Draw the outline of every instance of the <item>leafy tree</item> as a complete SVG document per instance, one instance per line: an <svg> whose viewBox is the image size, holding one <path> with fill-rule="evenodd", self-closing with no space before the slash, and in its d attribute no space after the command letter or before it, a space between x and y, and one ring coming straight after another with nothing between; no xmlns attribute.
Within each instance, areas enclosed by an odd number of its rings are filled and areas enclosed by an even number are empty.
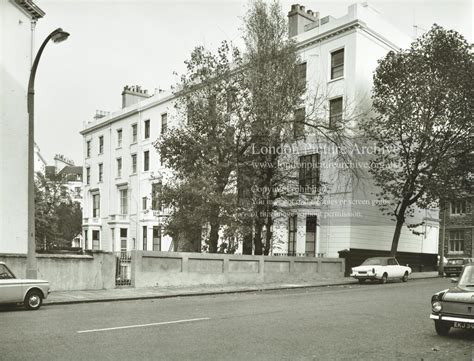
<svg viewBox="0 0 474 361"><path fill-rule="evenodd" d="M201 226L208 223L210 227L208 238L209 252L216 253L220 229L224 220L235 205L235 198L232 193L237 156L246 149L246 125L243 121L244 107L238 105L247 97L240 84L242 83L241 61L240 52L223 41L215 55L201 47L195 48L187 62L187 73L182 76L176 104L178 116L183 126L178 127L163 135L157 144L163 163L173 170L173 174L176 185L165 186L165 195L164 204L173 210L167 226L169 233L179 240L180 248L196 249L197 238L201 236L200 232Z"/></svg>
<svg viewBox="0 0 474 361"><path fill-rule="evenodd" d="M278 2L267 4L261 0L252 1L244 19L245 63L245 85L250 94L250 116L252 147L239 162L241 180L239 187L247 189L248 196L253 204L253 241L255 248L255 254L269 254L271 246L274 203L282 194L276 190L288 180L289 174L278 167L279 153L275 151L293 137L294 111L301 105L304 86L300 79L298 69L299 62L295 43L288 38L288 29L285 17ZM252 239L248 235L244 240L244 250L250 251L249 243Z"/></svg>
<svg viewBox="0 0 474 361"><path fill-rule="evenodd" d="M255 247L255 254L269 254L273 235L272 228L278 200L295 198L294 189L298 187L298 171L278 166L283 157L276 149L291 143L305 131L301 128L306 125L323 138L339 146L348 141L346 122L335 128L327 124L326 109L318 109L328 102L323 93L311 100L308 113L298 116L297 110L303 108L306 84L302 80L301 68L295 42L289 39L286 19L278 2L267 4L260 0L252 1L244 19L243 34L246 48L242 58L239 52L224 42L215 55L201 47L196 47L187 63L187 71L179 84L177 107L182 126L165 134L156 144L164 164L173 169L175 184L164 186L165 204L173 210L167 226L168 233L173 235L179 250L196 249L197 239L201 237L200 226L209 223L210 229L207 241L211 252L216 252L220 229L226 238L231 232L243 241L243 253L252 253L252 243ZM343 161L350 162L342 151ZM315 196L321 191L315 190Z"/></svg>
<svg viewBox="0 0 474 361"><path fill-rule="evenodd" d="M58 220L57 224L58 230L58 243L66 247L70 246L72 241L75 237L81 233L82 229L82 210L80 204L71 199L66 202L60 203L56 211Z"/></svg>
<svg viewBox="0 0 474 361"><path fill-rule="evenodd" d="M409 223L410 216L413 212L415 206L426 207L437 203L438 199L450 194L454 194L465 182L468 169L461 163L473 149L473 85L473 59L471 45L457 32L445 29L435 24L431 29L411 45L409 49L399 52L391 52L380 61L374 76L373 106L378 115L362 123L362 128L370 140L374 141L380 150L374 157L371 170L376 184L380 189L379 197L388 203L381 209L395 218L396 224L392 242L391 254L396 255L401 230L405 222L411 230L419 225Z"/></svg>
<svg viewBox="0 0 474 361"><path fill-rule="evenodd" d="M70 193L62 177L57 175L52 175L47 178L42 173L37 173L35 180L35 229L37 248L43 248L44 250L61 247L68 247L75 236L81 232L82 224L82 212L79 204L73 201Z"/></svg>

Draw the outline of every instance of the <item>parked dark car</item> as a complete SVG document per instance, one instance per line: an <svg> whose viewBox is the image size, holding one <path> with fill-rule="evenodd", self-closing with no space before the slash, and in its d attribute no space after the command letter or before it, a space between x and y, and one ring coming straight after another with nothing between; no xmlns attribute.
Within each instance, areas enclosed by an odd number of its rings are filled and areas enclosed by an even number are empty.
<svg viewBox="0 0 474 361"><path fill-rule="evenodd" d="M474 261L470 258L448 258L447 261L444 266L444 271L447 276L459 276L461 273L464 266L465 265Z"/></svg>
<svg viewBox="0 0 474 361"><path fill-rule="evenodd" d="M466 264L459 279L452 279L453 282L457 282L456 286L439 292L433 295L431 299L432 312L430 318L434 320L436 332L440 335L447 335L452 327L467 329L474 329L474 263Z"/></svg>

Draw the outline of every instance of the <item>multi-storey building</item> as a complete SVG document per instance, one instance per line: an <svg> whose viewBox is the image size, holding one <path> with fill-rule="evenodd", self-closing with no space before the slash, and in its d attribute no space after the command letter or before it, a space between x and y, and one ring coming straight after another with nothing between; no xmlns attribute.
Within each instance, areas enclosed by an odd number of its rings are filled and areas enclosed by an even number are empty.
<svg viewBox="0 0 474 361"><path fill-rule="evenodd" d="M28 124L27 101L27 87L32 61L33 42L35 25L38 19L42 18L45 14L32 0L0 0L0 162L1 166L0 177L0 253L10 253L25 254L27 250L28 228L27 200L28 192Z"/></svg>
<svg viewBox="0 0 474 361"><path fill-rule="evenodd" d="M117 250L129 248L167 250L171 240L162 238L160 226L163 214L153 204L154 189L158 192L166 172L152 143L176 120L173 110L174 95L155 94L151 96L138 87L126 87L122 94L124 106L121 110L88 123L83 131L85 152L84 229L86 248ZM369 182L361 182L347 174L343 180L334 177L335 172L318 166L330 163L334 155L323 151L324 145L309 134L311 129L295 129L295 134L302 132L303 136L287 140L293 154L306 171L300 172L299 187L291 202L280 202L281 215L275 217L273 253L314 256L318 255L337 257L342 250L345 255L379 253L389 251L395 224L387 216L383 216L376 204L375 189ZM373 72L377 65L377 60L385 56L387 52L409 46L410 38L382 19L378 13L366 5L355 4L349 7L346 15L340 18L324 17L299 5L293 5L288 15L290 36L296 40L301 61L301 76L305 78L307 105L298 110L295 116L303 117L311 111L312 97L324 97L317 102L322 104L319 110L330 126L356 109L369 106ZM413 259L421 259L425 254L431 260L436 259L438 240L437 211L416 210L413 222L424 221L423 235L416 235L404 228L400 239L399 251ZM329 185L322 201L312 199L304 190L320 183L321 180Z"/></svg>
<svg viewBox="0 0 474 361"><path fill-rule="evenodd" d="M36 143L34 143L34 147L35 149L34 154L34 158L35 162L34 167L35 174L39 172L40 173L44 175L46 171L47 163L43 156L42 157L41 151L39 147Z"/></svg>
<svg viewBox="0 0 474 361"><path fill-rule="evenodd" d="M153 143L167 127L168 117L172 117L173 105L173 97L160 94L152 96L138 86L124 87L122 95L122 110L91 121L82 132L84 139L84 206L83 210L84 248L89 249L101 249L111 251L120 251L134 249L157 250L168 250L171 244L169 237L162 237L163 212L160 208L158 199L163 178L163 170L160 166L159 156L155 150Z"/></svg>
<svg viewBox="0 0 474 361"><path fill-rule="evenodd" d="M461 195L455 199L441 202L440 213L441 224L439 237L440 239L440 247L444 244L444 255L446 258L455 257L466 257L470 258L474 257L474 196L470 194Z"/></svg>
<svg viewBox="0 0 474 361"><path fill-rule="evenodd" d="M328 189L322 200L311 200L302 192L287 206L285 214L274 227L279 235L279 247L282 253L333 256L345 256L347 269L368 256L386 254L390 250L395 224L389 217L382 214L377 204L376 189L369 179L358 179L352 174L341 175L332 164L338 160L331 148L321 140L304 139L291 144L296 151L303 169L320 169L319 172L300 172L300 186L309 186L316 181L326 182ZM337 19L330 16L320 18L318 13L306 11L300 5L293 5L289 15L290 35L294 36L306 75L308 101L304 113L314 112L310 103L322 104L323 114L328 126L342 118L351 118L357 123L357 114L363 114L369 108L373 75L378 60L382 58L390 51L396 51L409 46L411 39L386 21L375 11L368 6L359 4L349 6L347 15ZM438 210L417 210L408 222L413 224L424 223L417 229L418 235L403 227L398 248L400 260L405 262L435 266L438 241ZM364 160L364 149L358 149L359 160ZM315 103L313 97L322 95ZM367 156L372 150L367 150Z"/></svg>
<svg viewBox="0 0 474 361"><path fill-rule="evenodd" d="M83 167L75 165L75 164L72 160L65 158L62 154L57 154L54 158L55 164L54 168L56 174L62 178L71 195L73 201L79 203L83 208L83 194L82 190L83 180Z"/></svg>
<svg viewBox="0 0 474 361"><path fill-rule="evenodd" d="M68 191L72 201L78 203L82 210L83 204L83 166L76 166L73 161L60 154L56 154L54 158L54 165L45 165L45 169L44 173L46 178L50 181L56 181L60 180L62 184ZM71 239L71 246L75 248L81 247L83 236L81 232Z"/></svg>
<svg viewBox="0 0 474 361"><path fill-rule="evenodd" d="M463 165L468 171L461 190L457 192L456 197L451 197L440 202L440 221L441 221L439 237L440 241L439 252L444 254L444 258L455 257L465 257L470 258L474 257L474 195L473 191L474 175L472 165L474 162L474 152L471 151L470 155ZM440 251L444 245L444 252Z"/></svg>

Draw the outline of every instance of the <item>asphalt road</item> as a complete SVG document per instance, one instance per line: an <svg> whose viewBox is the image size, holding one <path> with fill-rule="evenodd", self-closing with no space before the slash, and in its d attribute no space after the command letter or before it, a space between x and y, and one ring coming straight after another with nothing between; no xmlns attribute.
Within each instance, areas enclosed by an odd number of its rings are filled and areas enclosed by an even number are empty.
<svg viewBox="0 0 474 361"><path fill-rule="evenodd" d="M0 309L0 360L234 360L472 360L474 334L454 329L447 338L435 334L433 323L429 318L430 298L433 293L449 286L449 280L431 279L390 283L385 285L373 284L226 295L66 305L45 306L38 311L7 308Z"/></svg>

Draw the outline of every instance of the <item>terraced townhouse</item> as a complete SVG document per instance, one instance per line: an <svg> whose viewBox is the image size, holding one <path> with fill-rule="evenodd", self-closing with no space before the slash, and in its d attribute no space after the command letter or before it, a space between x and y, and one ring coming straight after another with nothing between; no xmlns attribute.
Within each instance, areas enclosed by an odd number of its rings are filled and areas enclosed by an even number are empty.
<svg viewBox="0 0 474 361"><path fill-rule="evenodd" d="M169 172L163 168L153 144L170 126L174 126L177 120L173 104L176 97L171 93L156 93L152 95L138 86L126 86L122 93L122 109L111 113L100 113L86 125L82 132L84 144L84 197L83 248L118 252L131 249L165 251L172 250L172 240L161 231L166 215L159 206L159 196L163 182L169 181ZM294 196L294 202L281 202L280 207L285 210L283 216L276 217L274 228L273 254L315 257L346 257L348 266L366 256L389 252L395 224L377 208L373 185L359 182L350 176L334 181L334 171L315 166L330 163L333 155L314 147L308 129L302 129L304 137L287 140L300 164L314 165L313 171L300 173L300 185L309 187L324 179L330 186L322 200L316 200L304 193L304 186ZM369 107L373 73L379 60L392 50L408 47L412 39L384 20L378 12L365 4L355 4L348 7L347 14L341 17L324 16L298 5L293 5L288 14L290 36L296 40L301 61L300 70L307 84L307 94L324 94L324 111L328 121L341 119L351 107ZM438 210L416 210L415 219L424 222L422 235L415 235L404 227L398 249L403 262L435 266L438 250ZM299 110L300 116L309 110L309 105Z"/></svg>

